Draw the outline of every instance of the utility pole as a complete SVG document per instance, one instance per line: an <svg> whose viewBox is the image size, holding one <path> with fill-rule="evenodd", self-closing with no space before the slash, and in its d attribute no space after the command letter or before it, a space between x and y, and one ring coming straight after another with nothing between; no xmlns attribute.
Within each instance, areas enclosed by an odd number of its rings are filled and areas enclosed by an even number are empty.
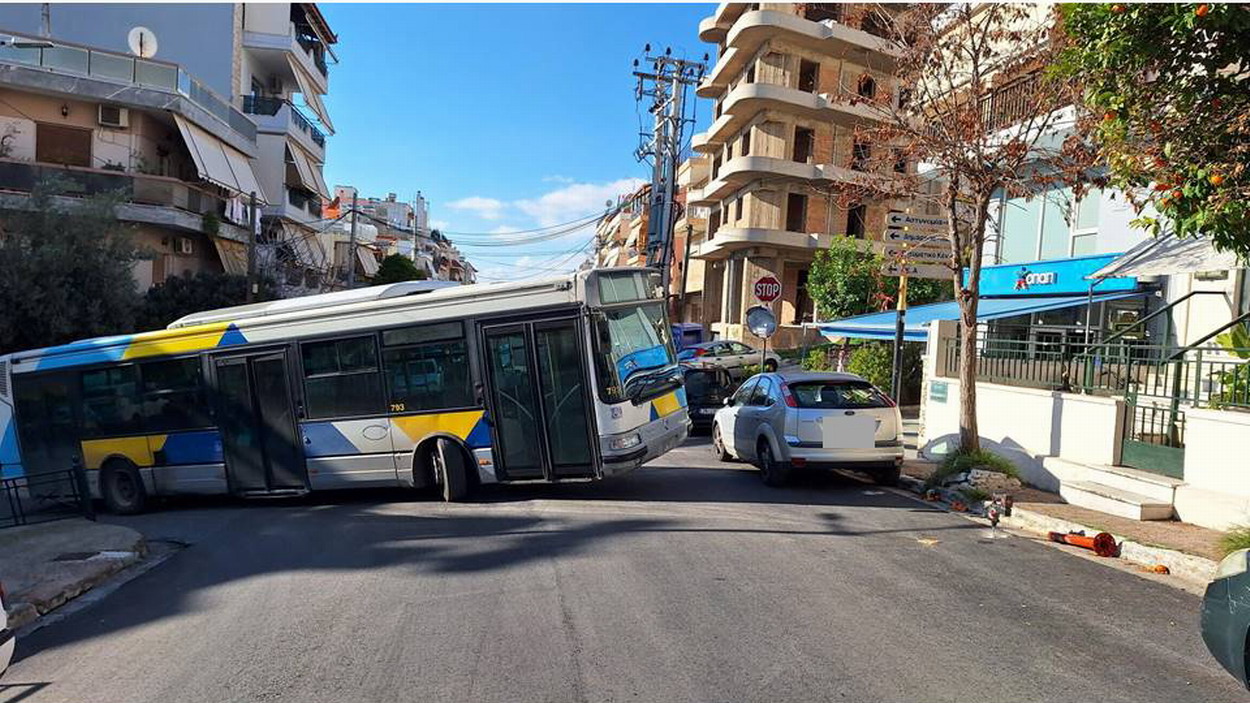
<svg viewBox="0 0 1250 703"><path fill-rule="evenodd" d="M51 38L51 3L41 3L41 34L43 38Z"/></svg>
<svg viewBox="0 0 1250 703"><path fill-rule="evenodd" d="M350 289L354 288L355 280L356 249L357 217L357 201L358 193L353 189L352 205L350 226L349 247L347 267L347 288Z"/></svg>
<svg viewBox="0 0 1250 703"><path fill-rule="evenodd" d="M650 213L647 230L646 265L660 268L663 288L669 295L670 265L673 252L673 228L676 212L676 178L682 146L685 125L694 120L685 116L686 90L701 80L706 71L707 54L702 61L690 61L671 57L671 48L666 48L663 55L651 56L651 47L648 43L644 49L643 61L651 64L651 71L638 70L639 60L634 61L634 75L637 79L636 100L651 99L649 110L654 117L653 132L640 134L642 141L635 154L639 162L651 158L652 170Z"/></svg>
<svg viewBox="0 0 1250 703"><path fill-rule="evenodd" d="M252 190L249 201L249 231L247 243L247 273L245 302L249 303L253 302L257 287L256 280L256 257L257 235L257 206L256 193Z"/></svg>
<svg viewBox="0 0 1250 703"><path fill-rule="evenodd" d="M689 264L690 259L691 241L693 233L693 226L687 223L684 247L685 249L682 267L681 285L679 290L677 311L676 318L680 321L684 322L687 320L682 319L684 314L684 304L686 296Z"/></svg>

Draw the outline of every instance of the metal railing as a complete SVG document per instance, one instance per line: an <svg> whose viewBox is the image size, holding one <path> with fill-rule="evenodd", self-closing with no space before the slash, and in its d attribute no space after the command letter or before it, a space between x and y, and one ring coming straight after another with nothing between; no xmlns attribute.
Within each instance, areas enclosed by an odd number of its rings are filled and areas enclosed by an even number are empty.
<svg viewBox="0 0 1250 703"><path fill-rule="evenodd" d="M75 517L95 518L85 473L79 464L71 469L0 479L0 528L13 527Z"/></svg>
<svg viewBox="0 0 1250 703"><path fill-rule="evenodd" d="M1224 408L1250 409L1250 349L1229 349L1213 346L1178 349L1174 346L1146 344L1120 338L1113 344L1093 343L1087 349L1083 344L1037 339L1020 340L977 335L977 379L991 383L1108 395L1133 394L1139 397L1170 400L1184 405ZM961 348L957 337L944 340L943 356L948 375L954 375L959 363Z"/></svg>
<svg viewBox="0 0 1250 703"><path fill-rule="evenodd" d="M314 64L323 76L328 77L328 67L325 60L325 52L320 40L310 36L312 32L311 28L307 28L297 25L296 28L296 41L312 59Z"/></svg>
<svg viewBox="0 0 1250 703"><path fill-rule="evenodd" d="M322 206L319 196L307 192L297 188L288 187L287 190L289 204L297 208L305 210L311 215L318 218L322 217Z"/></svg>
<svg viewBox="0 0 1250 703"><path fill-rule="evenodd" d="M225 210L225 201L220 197L175 178L110 170L6 160L0 160L0 191L29 193L42 181L55 179L65 186L60 195L83 197L104 193L117 193L125 202L172 207L199 215L211 213L221 216Z"/></svg>
<svg viewBox="0 0 1250 703"><path fill-rule="evenodd" d="M288 107L291 122L300 130L309 135L313 142L324 149L326 136L288 100L283 98L248 95L243 98L243 112L257 115L274 116L278 114L284 106Z"/></svg>
<svg viewBox="0 0 1250 703"><path fill-rule="evenodd" d="M242 113L176 64L67 43L58 39L52 47L21 47L10 45L0 46L0 63L25 65L47 69L54 72L94 78L179 94L215 116L251 141L256 139L256 125ZM5 31L6 36L22 37L34 42L47 40Z"/></svg>

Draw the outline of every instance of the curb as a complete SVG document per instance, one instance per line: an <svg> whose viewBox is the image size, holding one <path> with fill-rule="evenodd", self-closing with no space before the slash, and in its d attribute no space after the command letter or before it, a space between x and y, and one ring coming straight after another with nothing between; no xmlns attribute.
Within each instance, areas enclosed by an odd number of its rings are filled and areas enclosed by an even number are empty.
<svg viewBox="0 0 1250 703"><path fill-rule="evenodd" d="M1199 586L1206 586L1218 565L1213 560L1167 548L1139 543L1120 535L1112 534L1120 548L1119 560L1146 567L1165 566L1170 574ZM1084 525L1018 507L1013 508L1011 517L1003 517L999 524L1004 527L1045 537L1050 532L1066 532L1082 531L1089 535L1101 531ZM922 496L925 490L923 481L909 476L900 476L899 487ZM971 517L968 513L958 513Z"/></svg>
<svg viewBox="0 0 1250 703"><path fill-rule="evenodd" d="M77 577L63 580L24 594L13 594L14 602L5 605L10 628L16 630L32 623L104 582L119 572L143 559L148 553L147 541L140 535L127 550L100 552L82 561L97 565L90 573Z"/></svg>

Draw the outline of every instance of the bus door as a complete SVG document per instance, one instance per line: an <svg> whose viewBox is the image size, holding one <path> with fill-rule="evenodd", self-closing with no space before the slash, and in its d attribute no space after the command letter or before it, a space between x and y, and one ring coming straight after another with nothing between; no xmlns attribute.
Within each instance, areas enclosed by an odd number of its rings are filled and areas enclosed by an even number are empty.
<svg viewBox="0 0 1250 703"><path fill-rule="evenodd" d="M307 491L308 480L303 451L298 439L295 408L290 385L287 354L285 350L214 358L214 372L218 420L229 487L233 492L241 494L261 494Z"/></svg>
<svg viewBox="0 0 1250 703"><path fill-rule="evenodd" d="M577 316L512 324L485 326L482 332L490 415L496 448L497 472L501 478L510 480L588 477L596 475L596 434L590 383L583 344L582 323Z"/></svg>

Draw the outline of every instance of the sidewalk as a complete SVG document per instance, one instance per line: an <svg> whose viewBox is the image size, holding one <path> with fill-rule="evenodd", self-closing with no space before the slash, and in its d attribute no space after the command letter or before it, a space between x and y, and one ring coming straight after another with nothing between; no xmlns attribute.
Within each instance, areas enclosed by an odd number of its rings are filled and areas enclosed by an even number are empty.
<svg viewBox="0 0 1250 703"><path fill-rule="evenodd" d="M1218 546L1221 532L1178 521L1137 521L1068 504L1059 495L1028 487L1013 492L1014 502L1013 516L1002 521L1002 525L1035 533L1083 531L1091 535L1100 532L1110 532L1121 545L1120 558L1150 567L1163 564L1173 574L1198 583L1206 583L1222 556ZM923 492L920 486L937 465L917 458L904 463L903 475L916 481L905 481L901 484L914 492Z"/></svg>
<svg viewBox="0 0 1250 703"><path fill-rule="evenodd" d="M129 528L81 519L72 519L0 530L0 579L5 591L5 604L11 628L19 628L87 591L122 569L140 560L148 551L143 536Z"/></svg>

